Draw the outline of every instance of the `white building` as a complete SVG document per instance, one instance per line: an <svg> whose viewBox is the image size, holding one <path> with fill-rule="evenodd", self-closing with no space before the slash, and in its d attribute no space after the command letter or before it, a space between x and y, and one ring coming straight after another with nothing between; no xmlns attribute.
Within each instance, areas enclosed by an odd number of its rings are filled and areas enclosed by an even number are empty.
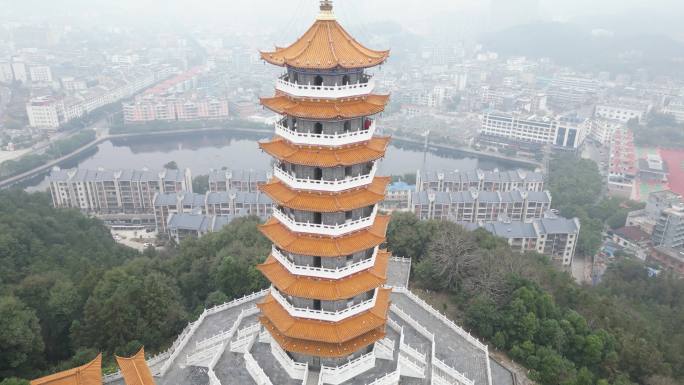
<svg viewBox="0 0 684 385"><path fill-rule="evenodd" d="M592 119L590 126L590 130L589 137L603 145L608 145L615 130L620 129L624 127L624 125L621 121L608 119L597 119Z"/></svg>
<svg viewBox="0 0 684 385"><path fill-rule="evenodd" d="M649 103L631 102L618 101L620 102L597 104L595 112L595 116L607 119L616 120L625 123L633 119L641 121L646 114L650 111L651 107Z"/></svg>
<svg viewBox="0 0 684 385"><path fill-rule="evenodd" d="M64 105L62 100L49 97L40 97L32 99L26 106L26 109L30 126L35 128L48 129L57 129L64 120Z"/></svg>
<svg viewBox="0 0 684 385"><path fill-rule="evenodd" d="M34 82L51 83L53 80L52 73L50 67L46 65L31 65L29 68L29 73L31 81Z"/></svg>
<svg viewBox="0 0 684 385"><path fill-rule="evenodd" d="M678 123L684 123L684 98L681 98L673 100L661 110L663 113L673 115L675 119Z"/></svg>
<svg viewBox="0 0 684 385"><path fill-rule="evenodd" d="M478 132L482 136L503 138L509 140L521 142L534 143L543 145L547 144L565 148L578 148L583 142L587 134L588 120L563 117L550 118L546 117L541 118L534 115L527 117L502 113L485 113L482 119L482 124Z"/></svg>
<svg viewBox="0 0 684 385"><path fill-rule="evenodd" d="M10 83L14 81L14 77L12 69L12 65L8 62L0 62L0 82Z"/></svg>
<svg viewBox="0 0 684 385"><path fill-rule="evenodd" d="M27 74L26 64L22 61L13 61L11 65L12 65L12 69L14 76L15 81L20 81L23 83L27 82L28 78L28 72Z"/></svg>

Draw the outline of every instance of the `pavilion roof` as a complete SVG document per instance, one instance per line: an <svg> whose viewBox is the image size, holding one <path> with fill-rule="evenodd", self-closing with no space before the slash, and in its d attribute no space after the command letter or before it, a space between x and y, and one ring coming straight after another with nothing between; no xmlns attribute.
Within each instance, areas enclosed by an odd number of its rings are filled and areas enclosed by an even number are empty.
<svg viewBox="0 0 684 385"><path fill-rule="evenodd" d="M116 360L121 370L126 385L155 385L155 382L145 359L144 347L140 347L142 348L134 355L130 357L122 357L116 356Z"/></svg>
<svg viewBox="0 0 684 385"><path fill-rule="evenodd" d="M384 327L380 327L343 343L330 343L314 341L310 341L288 337L279 332L277 328L265 317L261 315L260 320L262 324L283 349L292 352L323 357L342 357L347 356L385 337Z"/></svg>
<svg viewBox="0 0 684 385"><path fill-rule="evenodd" d="M274 51L261 51L261 58L269 63L280 66L288 66L306 69L323 69L342 68L351 69L372 67L383 63L389 56L389 50L377 51L365 47L358 42L335 20L323 20L319 19L295 42L287 47L276 47Z"/></svg>
<svg viewBox="0 0 684 385"><path fill-rule="evenodd" d="M87 364L43 377L30 381L30 385L102 385L102 376L101 369L102 355L98 353L97 357Z"/></svg>
<svg viewBox="0 0 684 385"><path fill-rule="evenodd" d="M293 232L274 218L269 219L266 223L260 226L261 232L274 243L282 249L295 254L310 255L325 257L335 257L351 254L378 246L385 241L385 235L390 217L385 215L377 215L374 223L368 228L339 237L333 237L299 233Z"/></svg>
<svg viewBox="0 0 684 385"><path fill-rule="evenodd" d="M321 321L313 319L293 317L270 294L261 302L257 305L261 311L262 315L270 321L281 334L291 338L330 343L343 343L380 327L385 323L389 306L391 289L382 288L378 290L375 306L369 310L338 322Z"/></svg>
<svg viewBox="0 0 684 385"><path fill-rule="evenodd" d="M390 138L388 137L373 137L369 141L342 147L333 148L322 146L298 146L278 137L276 137L269 141L259 143L260 148L275 158L295 164L318 167L350 166L376 160L384 157Z"/></svg>
<svg viewBox="0 0 684 385"><path fill-rule="evenodd" d="M388 261L390 253L384 250L377 252L375 265L368 269L337 280L294 275L278 262L273 256L269 256L265 262L256 266L276 288L287 295L304 298L326 300L335 300L348 299L381 286L385 284Z"/></svg>
<svg viewBox="0 0 684 385"><path fill-rule="evenodd" d="M371 95L342 99L295 99L285 95L277 95L273 97L261 98L260 103L267 108L277 113L308 119L346 119L377 114L383 111L389 100L389 95L381 95L371 94Z"/></svg>
<svg viewBox="0 0 684 385"><path fill-rule="evenodd" d="M259 187L266 194L279 204L293 209L310 211L325 212L330 212L347 211L363 207L366 207L379 202L384 199L385 190L391 179L390 177L376 177L369 185L359 188L336 193L326 192L292 190L286 184L275 178L268 183Z"/></svg>

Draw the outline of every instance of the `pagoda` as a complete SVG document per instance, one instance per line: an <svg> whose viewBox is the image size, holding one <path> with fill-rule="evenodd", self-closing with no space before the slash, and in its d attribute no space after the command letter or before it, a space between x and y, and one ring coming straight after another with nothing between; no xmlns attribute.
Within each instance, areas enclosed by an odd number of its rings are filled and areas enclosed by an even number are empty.
<svg viewBox="0 0 684 385"><path fill-rule="evenodd" d="M390 95L374 94L374 80L364 70L386 62L390 51L376 51L361 45L337 22L331 0L320 1L320 12L312 26L292 45L261 53L261 58L271 64L285 68L283 75L277 79L275 96L260 99L261 105L281 115L275 126L275 137L260 144L260 148L274 158L274 177L260 189L274 200L273 216L259 229L273 242L272 253L258 268L272 284L269 294L258 304L261 323L275 341L290 358L315 370L325 367L336 367L371 353L375 342L384 338L391 290L385 287L389 253L379 247L384 242L389 217L378 213L378 205L383 199L390 178L376 176L379 160L384 157L390 138L375 135L376 123L374 116L383 111Z"/></svg>

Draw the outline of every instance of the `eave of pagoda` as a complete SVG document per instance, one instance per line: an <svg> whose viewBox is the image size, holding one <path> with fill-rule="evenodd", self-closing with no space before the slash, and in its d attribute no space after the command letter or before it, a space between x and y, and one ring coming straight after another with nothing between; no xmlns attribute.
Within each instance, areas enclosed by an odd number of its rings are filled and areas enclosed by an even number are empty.
<svg viewBox="0 0 684 385"><path fill-rule="evenodd" d="M339 237L320 236L293 232L280 222L272 218L260 227L261 232L282 250L296 254L326 257L335 257L352 254L378 246L384 242L390 216L384 215L377 215L374 223L368 228Z"/></svg>
<svg viewBox="0 0 684 385"><path fill-rule="evenodd" d="M356 144L340 147L311 146L295 145L286 140L279 137L276 137L269 141L259 143L260 148L272 156L280 160L293 164L316 167L325 167L350 166L377 160L384 156L391 137L374 137L368 141Z"/></svg>
<svg viewBox="0 0 684 385"><path fill-rule="evenodd" d="M316 20L310 28L294 43L286 47L278 47L273 51L264 51L260 52L262 59L274 65L281 66L288 66L305 69L328 69L337 68L356 69L373 67L383 63L389 56L389 50L379 51L370 49L357 42L334 18L322 20Z"/></svg>
<svg viewBox="0 0 684 385"><path fill-rule="evenodd" d="M278 95L268 98L260 98L260 103L265 107L279 114L293 116L298 118L316 120L330 120L349 119L377 114L383 111L389 100L389 95L378 95L373 94L365 96L342 99L311 99L307 98L297 99L284 95Z"/></svg>
<svg viewBox="0 0 684 385"><path fill-rule="evenodd" d="M263 316L269 320L281 334L287 337L327 343L343 343L378 328L383 326L386 321L390 300L391 289L379 289L374 307L367 311L350 317L338 322L331 322L305 318L294 317L270 294L261 302L257 304Z"/></svg>
<svg viewBox="0 0 684 385"><path fill-rule="evenodd" d="M283 349L291 352L314 356L332 358L345 357L385 337L385 332L384 327L377 328L341 344L302 340L288 337L279 332L275 326L265 317L261 316L260 321L264 327L269 332L271 336Z"/></svg>
<svg viewBox="0 0 684 385"><path fill-rule="evenodd" d="M378 252L375 265L368 269L341 279L326 279L292 274L272 256L268 257L266 261L257 267L276 288L283 293L296 297L329 301L347 299L351 298L374 289L385 284L387 267L390 253L384 250Z"/></svg>
<svg viewBox="0 0 684 385"><path fill-rule="evenodd" d="M376 177L369 185L362 187L337 193L325 192L293 190L280 180L274 178L269 183L259 186L260 190L270 197L273 201L281 205L292 209L319 212L331 212L348 211L372 205L381 202L384 198L384 194L387 187L391 180L391 177Z"/></svg>

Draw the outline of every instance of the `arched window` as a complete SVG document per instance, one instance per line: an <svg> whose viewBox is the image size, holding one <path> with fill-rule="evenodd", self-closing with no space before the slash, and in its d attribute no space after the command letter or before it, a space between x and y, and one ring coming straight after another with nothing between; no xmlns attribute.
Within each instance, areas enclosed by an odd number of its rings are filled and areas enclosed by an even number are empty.
<svg viewBox="0 0 684 385"><path fill-rule="evenodd" d="M314 133L317 134L321 134L323 130L323 127L321 122L316 122L314 126Z"/></svg>
<svg viewBox="0 0 684 385"><path fill-rule="evenodd" d="M315 86L319 86L323 85L323 80L322 76L318 75L314 78L314 84Z"/></svg>

